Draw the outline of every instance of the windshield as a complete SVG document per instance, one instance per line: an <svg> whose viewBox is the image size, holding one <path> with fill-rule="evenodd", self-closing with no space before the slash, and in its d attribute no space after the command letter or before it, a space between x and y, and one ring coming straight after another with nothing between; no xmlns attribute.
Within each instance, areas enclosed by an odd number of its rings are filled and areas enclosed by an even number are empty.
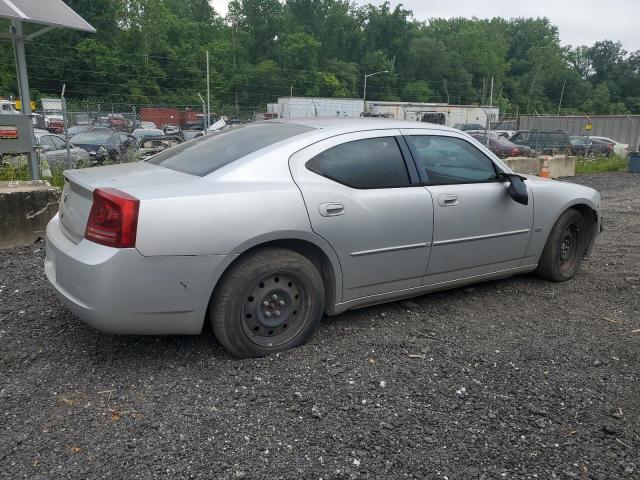
<svg viewBox="0 0 640 480"><path fill-rule="evenodd" d="M91 131L89 132L81 133L76 135L71 138L71 142L75 144L85 144L100 145L108 143L111 139L113 135L113 132L99 131Z"/></svg>
<svg viewBox="0 0 640 480"><path fill-rule="evenodd" d="M188 142L154 156L148 162L192 175L204 176L236 160L275 143L312 130L314 128L296 124L270 122L268 123L257 123L231 128L210 134Z"/></svg>

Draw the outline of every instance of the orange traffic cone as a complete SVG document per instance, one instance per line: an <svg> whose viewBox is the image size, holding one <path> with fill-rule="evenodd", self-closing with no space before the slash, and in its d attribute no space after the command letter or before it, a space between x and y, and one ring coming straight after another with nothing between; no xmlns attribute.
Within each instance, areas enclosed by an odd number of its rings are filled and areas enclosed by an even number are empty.
<svg viewBox="0 0 640 480"><path fill-rule="evenodd" d="M550 170L549 165L549 158L548 156L544 156L542 166L540 171L539 176L545 178L551 178Z"/></svg>

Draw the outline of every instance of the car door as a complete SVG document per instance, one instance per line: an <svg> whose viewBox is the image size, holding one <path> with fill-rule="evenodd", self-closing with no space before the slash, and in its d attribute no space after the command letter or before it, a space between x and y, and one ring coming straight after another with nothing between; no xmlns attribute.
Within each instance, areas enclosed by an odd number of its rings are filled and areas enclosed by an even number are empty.
<svg viewBox="0 0 640 480"><path fill-rule="evenodd" d="M290 158L290 167L294 180L301 190L308 212L313 231L331 244L340 259L343 276L343 301L419 286L426 271L429 256L433 221L433 208L430 192L421 186L414 164L398 130L380 130L341 135L319 142L300 151Z"/></svg>
<svg viewBox="0 0 640 480"><path fill-rule="evenodd" d="M424 284L432 284L511 269L519 267L527 249L533 222L533 203L529 189L530 200L527 206L514 201L507 192L509 184L498 176L498 169L488 155L470 141L449 132L426 134L409 130L403 132L417 163L420 173L432 196L434 205L434 227L431 257Z"/></svg>

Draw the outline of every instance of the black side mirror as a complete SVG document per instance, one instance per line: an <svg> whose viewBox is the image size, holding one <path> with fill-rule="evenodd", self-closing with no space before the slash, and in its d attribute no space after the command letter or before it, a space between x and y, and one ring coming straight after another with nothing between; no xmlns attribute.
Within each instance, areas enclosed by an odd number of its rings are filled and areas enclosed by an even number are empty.
<svg viewBox="0 0 640 480"><path fill-rule="evenodd" d="M516 174L504 173L504 177L510 182L508 189L509 194L513 200L524 205L528 205L528 193L526 185L524 182L525 178L521 176Z"/></svg>

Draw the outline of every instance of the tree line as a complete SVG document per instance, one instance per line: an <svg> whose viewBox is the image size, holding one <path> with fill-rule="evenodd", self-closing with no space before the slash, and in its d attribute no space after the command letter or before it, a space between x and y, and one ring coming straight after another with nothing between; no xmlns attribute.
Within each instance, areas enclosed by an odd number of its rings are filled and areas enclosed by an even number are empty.
<svg viewBox="0 0 640 480"><path fill-rule="evenodd" d="M418 20L403 5L360 6L345 0L232 0L225 19L216 13L207 0L66 0L69 5L98 30L95 35L59 29L42 36L27 44L27 60L33 98L58 95L64 82L68 96L80 100L97 100L144 105L199 105L198 93L205 94L206 51L210 56L210 86L213 103L263 105L285 95L337 97L362 97L363 75L388 69L389 73L368 78L367 97L375 100L444 102L460 104L488 104L492 77L494 81L493 102L503 111L515 113L640 114L640 51L626 52L620 42L601 40L590 46L561 46L557 27L545 18L489 19L465 18ZM0 95L18 95L11 43L3 39L0 43Z"/></svg>

